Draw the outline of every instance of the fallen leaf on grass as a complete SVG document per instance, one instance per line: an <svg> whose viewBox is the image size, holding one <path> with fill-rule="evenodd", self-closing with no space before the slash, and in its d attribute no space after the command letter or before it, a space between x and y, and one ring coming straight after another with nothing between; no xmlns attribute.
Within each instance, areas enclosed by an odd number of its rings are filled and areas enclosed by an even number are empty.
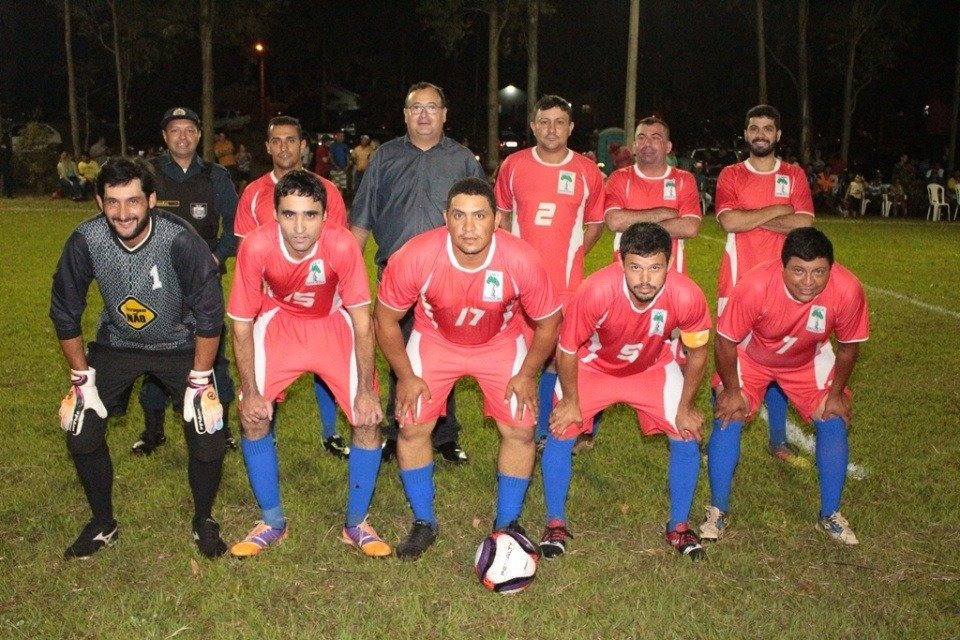
<svg viewBox="0 0 960 640"><path fill-rule="evenodd" d="M191 558L190 560L191 574L198 577L201 573L201 569L199 563L195 559Z"/></svg>

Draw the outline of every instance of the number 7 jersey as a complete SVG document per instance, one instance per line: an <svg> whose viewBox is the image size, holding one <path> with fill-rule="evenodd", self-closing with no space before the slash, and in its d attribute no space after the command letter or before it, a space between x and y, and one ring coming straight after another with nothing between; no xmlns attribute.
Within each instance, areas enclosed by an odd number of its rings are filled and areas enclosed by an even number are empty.
<svg viewBox="0 0 960 640"><path fill-rule="evenodd" d="M406 311L416 303L414 329L424 334L437 335L450 342L461 345L482 345L498 340L513 340L520 332L524 320L520 308L533 320L543 319L555 313L560 307L542 262L533 247L503 230L497 230L493 235L485 262L477 268L467 270L457 262L448 230L442 227L415 236L389 259L378 293L378 302L398 311Z"/></svg>

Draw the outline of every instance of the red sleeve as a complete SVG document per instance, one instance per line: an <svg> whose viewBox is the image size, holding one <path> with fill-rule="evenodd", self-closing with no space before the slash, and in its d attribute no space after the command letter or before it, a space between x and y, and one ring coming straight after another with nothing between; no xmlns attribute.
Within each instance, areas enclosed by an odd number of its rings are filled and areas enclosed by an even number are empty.
<svg viewBox="0 0 960 640"><path fill-rule="evenodd" d="M625 170L615 170L609 177L607 181L605 190L604 209L605 212L613 209L625 209L626 195L625 189L628 177L628 175ZM632 170L631 167L626 170Z"/></svg>
<svg viewBox="0 0 960 640"><path fill-rule="evenodd" d="M339 190L333 182L321 177L321 180L325 188L327 197L327 204L326 208L327 218L327 222L343 228L348 228L346 208L343 198Z"/></svg>
<svg viewBox="0 0 960 640"><path fill-rule="evenodd" d="M234 234L241 239L258 227L252 208L252 201L255 191L252 187L253 183L250 183L244 190L238 202L234 222Z"/></svg>
<svg viewBox="0 0 960 640"><path fill-rule="evenodd" d="M745 278L738 283L729 297L727 304L717 322L717 333L735 342L740 342L745 339L762 311L762 301L766 292L765 282L761 279L753 278Z"/></svg>
<svg viewBox="0 0 960 640"><path fill-rule="evenodd" d="M701 207L700 195L693 175L685 172L684 174L680 174L681 178L681 187L678 196L678 211L680 216L695 216L702 219L703 213Z"/></svg>
<svg viewBox="0 0 960 640"><path fill-rule="evenodd" d="M383 273L378 289L378 301L395 310L404 311L412 307L416 303L423 280L419 267L418 252L409 250L412 244L408 242L391 257Z"/></svg>
<svg viewBox="0 0 960 640"><path fill-rule="evenodd" d="M540 320L549 316L559 309L561 305L556 298L549 278L538 253L531 247L524 247L522 251L517 252L519 259L514 262L520 267L517 271L521 281L518 283L521 303L527 315L534 320Z"/></svg>
<svg viewBox="0 0 960 640"><path fill-rule="evenodd" d="M334 266L339 277L339 288L344 307L353 307L371 303L371 298L369 282L363 257L354 236L344 229L342 233L335 234L335 239L331 246L331 254L336 260Z"/></svg>
<svg viewBox="0 0 960 640"><path fill-rule="evenodd" d="M851 273L850 282L841 296L840 310L834 330L838 342L859 342L866 341L869 337L869 315L866 297L862 285Z"/></svg>
<svg viewBox="0 0 960 640"><path fill-rule="evenodd" d="M269 247L269 243L264 240L268 237L261 234L257 234L240 244L236 257L235 274L227 308L227 315L236 320L252 321L256 318L262 307L262 280Z"/></svg>
<svg viewBox="0 0 960 640"><path fill-rule="evenodd" d="M805 172L798 166L793 164L793 181L794 187L790 198L795 213L801 213L814 215L814 207L809 184Z"/></svg>
<svg viewBox="0 0 960 640"><path fill-rule="evenodd" d="M604 214L606 209L605 202L605 188L603 175L594 163L584 158L585 171L587 186L589 193L585 206L584 219L584 223L602 223L604 220Z"/></svg>
<svg viewBox="0 0 960 640"><path fill-rule="evenodd" d="M597 320L604 312L608 306L600 292L607 288L600 286L590 286L585 283L577 291L566 307L560 330L559 343L559 348L568 353L576 353L580 347L588 340L595 330Z"/></svg>
<svg viewBox="0 0 960 640"><path fill-rule="evenodd" d="M738 203L736 197L735 170L737 165L731 165L721 170L717 182L714 203L717 215L727 210L736 209Z"/></svg>
<svg viewBox="0 0 960 640"><path fill-rule="evenodd" d="M512 155L505 159L497 175L494 191L497 208L506 211L513 211L514 207L514 199L510 183L512 178L513 173L512 168L513 162Z"/></svg>

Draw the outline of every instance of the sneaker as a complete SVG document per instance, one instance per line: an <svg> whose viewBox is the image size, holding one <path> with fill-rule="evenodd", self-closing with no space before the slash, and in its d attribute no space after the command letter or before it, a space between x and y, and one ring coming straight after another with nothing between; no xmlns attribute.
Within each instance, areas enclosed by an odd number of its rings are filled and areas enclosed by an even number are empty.
<svg viewBox="0 0 960 640"><path fill-rule="evenodd" d="M564 554L566 550L566 540L574 538L566 526L566 522L561 519L552 519L548 521L539 545L542 556L549 558L555 558Z"/></svg>
<svg viewBox="0 0 960 640"><path fill-rule="evenodd" d="M796 446L787 442L775 444L769 445L768 451L774 457L792 466L799 468L811 468L811 464L809 460L802 456Z"/></svg>
<svg viewBox="0 0 960 640"><path fill-rule="evenodd" d="M198 548L203 555L209 558L215 558L221 556L227 552L227 545L220 536L220 527L217 521L211 518L207 518L200 522L195 519L193 523L193 534L194 540Z"/></svg>
<svg viewBox="0 0 960 640"><path fill-rule="evenodd" d="M578 436L572 451L573 456L579 453L592 450L595 446L595 436L591 433L585 433Z"/></svg>
<svg viewBox="0 0 960 640"><path fill-rule="evenodd" d="M226 451L236 451L240 448L235 438L228 434L225 439Z"/></svg>
<svg viewBox="0 0 960 640"><path fill-rule="evenodd" d="M689 557L693 561L698 561L706 558L706 554L701 544L700 539L688 526L686 523L681 523L673 530L667 530L665 533L665 539L671 545L682 555Z"/></svg>
<svg viewBox="0 0 960 640"><path fill-rule="evenodd" d="M443 459L454 464L463 464L467 462L468 458L465 452L456 441L451 441L434 447L434 451L440 454Z"/></svg>
<svg viewBox="0 0 960 640"><path fill-rule="evenodd" d="M818 524L818 528L834 540L847 545L854 546L859 544L858 540L847 520L838 511L829 516L819 518Z"/></svg>
<svg viewBox="0 0 960 640"><path fill-rule="evenodd" d="M273 544L281 542L287 538L289 526L285 521L284 528L275 528L261 521L257 521L254 527L243 540L235 544L230 548L230 552L233 557L244 558L255 556Z"/></svg>
<svg viewBox="0 0 960 640"><path fill-rule="evenodd" d="M161 434L158 439L153 435L145 431L141 435L139 440L132 445L131 450L134 455L149 456L159 447L166 442L166 436Z"/></svg>
<svg viewBox="0 0 960 640"><path fill-rule="evenodd" d="M392 548L381 538L365 518L360 524L350 527L344 527L342 531L342 541L347 544L357 549L367 556L372 557L386 557L392 554Z"/></svg>
<svg viewBox="0 0 960 640"><path fill-rule="evenodd" d="M335 435L329 438L328 438L323 441L323 446L326 451L335 456L342 459L348 459L351 450L340 435Z"/></svg>
<svg viewBox="0 0 960 640"><path fill-rule="evenodd" d="M397 447L397 440L385 439L382 446L381 462L383 463L390 462L396 459Z"/></svg>
<svg viewBox="0 0 960 640"><path fill-rule="evenodd" d="M423 520L415 520L409 533L406 539L399 544L396 548L396 553L397 557L402 559L417 560L435 541L439 532L439 526Z"/></svg>
<svg viewBox="0 0 960 640"><path fill-rule="evenodd" d="M722 536L728 524L728 520L727 513L720 510L716 506L709 505L706 509L704 521L699 525L700 539L707 541L718 541Z"/></svg>
<svg viewBox="0 0 960 640"><path fill-rule="evenodd" d="M97 523L91 520L86 525L77 538L64 552L64 558L68 559L73 558L84 559L89 557L104 547L114 544L119 537L117 524L115 520L102 524Z"/></svg>

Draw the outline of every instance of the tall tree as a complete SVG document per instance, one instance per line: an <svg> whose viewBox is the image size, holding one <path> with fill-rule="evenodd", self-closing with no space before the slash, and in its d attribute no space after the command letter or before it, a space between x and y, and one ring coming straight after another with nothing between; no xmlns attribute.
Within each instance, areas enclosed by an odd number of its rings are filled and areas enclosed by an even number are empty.
<svg viewBox="0 0 960 640"><path fill-rule="evenodd" d="M958 117L960 117L960 27L958 27L958 41L955 68L955 75L953 99L951 115L951 130L947 161L948 167L948 175L952 175L956 164L956 154L958 131Z"/></svg>
<svg viewBox="0 0 960 640"><path fill-rule="evenodd" d="M210 162L215 159L213 150L214 134L214 115L215 111L214 96L213 38L215 19L215 0L199 0L200 18L199 23L202 69L202 93L201 102L202 108L201 119L203 130L203 134L201 138L203 142L203 157Z"/></svg>
<svg viewBox="0 0 960 640"><path fill-rule="evenodd" d="M812 160L811 144L812 128L810 106L808 71L808 51L807 28L809 20L809 7L808 0L799 0L797 25L798 29L797 55L798 73L798 89L801 120L800 155L803 166L807 166Z"/></svg>
<svg viewBox="0 0 960 640"><path fill-rule="evenodd" d="M77 103L77 86L74 62L73 45L72 13L70 0L63 0L64 30L64 38L68 83L68 105L71 128L71 141L74 154L79 154L82 150L80 146L80 130Z"/></svg>
<svg viewBox="0 0 960 640"><path fill-rule="evenodd" d="M756 21L757 43L758 69L758 94L760 104L767 104L767 84L766 61L766 44L764 18L764 0L756 0Z"/></svg>
<svg viewBox="0 0 960 640"><path fill-rule="evenodd" d="M118 125L120 140L120 154L124 157L127 153L126 122L126 112L127 90L129 79L128 72L125 72L121 57L120 38L120 25L117 8L117 0L105 0L109 9L112 35L112 47L104 44L105 48L113 54L115 67L118 103Z"/></svg>
<svg viewBox="0 0 960 640"><path fill-rule="evenodd" d="M527 121L532 121L535 107L539 95L538 82L538 52L540 4L539 0L528 0L527 9L527 36L526 40L527 50ZM532 130L527 126L527 139L532 142Z"/></svg>
<svg viewBox="0 0 960 640"><path fill-rule="evenodd" d="M630 9L627 52L625 100L624 113L624 136L627 145L631 139L636 120L635 114L636 106L636 91L639 45L639 16L640 0L631 0Z"/></svg>

